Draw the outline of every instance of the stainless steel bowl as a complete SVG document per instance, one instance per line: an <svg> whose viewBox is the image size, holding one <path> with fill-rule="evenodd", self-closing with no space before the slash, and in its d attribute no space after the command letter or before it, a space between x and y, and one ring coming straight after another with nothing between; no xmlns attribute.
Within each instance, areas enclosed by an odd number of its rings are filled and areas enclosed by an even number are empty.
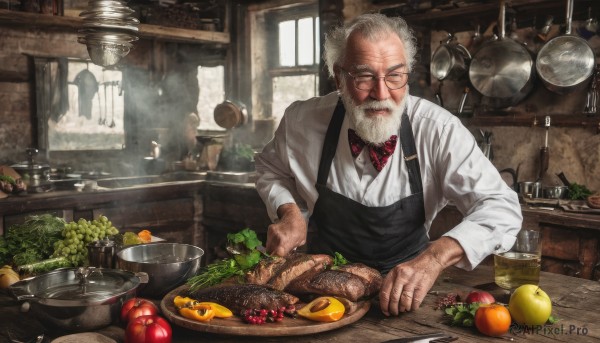
<svg viewBox="0 0 600 343"><path fill-rule="evenodd" d="M568 191L568 187L566 186L551 186L547 187L544 187L544 196L545 198L556 199L565 199L567 196Z"/></svg>
<svg viewBox="0 0 600 343"><path fill-rule="evenodd" d="M148 274L149 279L147 284L143 285L139 288L139 294L152 298L160 298L170 291L184 283L188 279L196 274L200 268L200 264L204 251L200 248L192 245L176 243L168 243L161 242L157 243L142 244L130 246L123 249L117 253L117 267L132 272L143 272Z"/></svg>

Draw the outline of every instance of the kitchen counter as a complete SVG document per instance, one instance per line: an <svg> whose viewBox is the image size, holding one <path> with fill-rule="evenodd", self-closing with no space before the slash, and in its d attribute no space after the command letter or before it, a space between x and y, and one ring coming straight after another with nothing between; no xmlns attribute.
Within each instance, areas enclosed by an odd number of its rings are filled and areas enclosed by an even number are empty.
<svg viewBox="0 0 600 343"><path fill-rule="evenodd" d="M438 279L419 310L403 314L397 317L386 317L381 314L378 304L374 301L369 312L357 322L331 331L303 336L283 337L245 337L210 334L185 329L173 324L173 343L212 342L230 343L243 341L252 342L278 342L282 341L307 342L384 342L388 340L420 334L442 332L459 338L456 342L498 342L502 339L483 336L473 328L453 327L446 323L443 312L434 308L439 297L452 293L465 295L474 288L486 290L492 293L498 301L507 303L509 294L493 284L493 269L488 266L479 266L473 271L469 272L452 267L446 270ZM517 342L600 342L600 315L597 309L600 308L600 283L552 273L541 272L540 287L547 292L553 301L553 315L560 320L551 326L541 327L535 331L524 332L521 327L515 326L503 338ZM67 333L47 331L30 313L22 313L18 303L8 296L6 291L0 291L0 340L5 339L7 329L23 340L45 332L44 342L49 342L53 338ZM120 342L123 342L124 329L119 326L112 326L97 331ZM283 320L293 320L288 317Z"/></svg>

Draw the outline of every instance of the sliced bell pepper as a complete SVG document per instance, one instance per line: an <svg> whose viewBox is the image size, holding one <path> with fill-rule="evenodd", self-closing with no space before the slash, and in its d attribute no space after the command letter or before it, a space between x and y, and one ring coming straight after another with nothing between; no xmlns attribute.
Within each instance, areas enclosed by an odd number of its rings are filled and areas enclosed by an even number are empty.
<svg viewBox="0 0 600 343"><path fill-rule="evenodd" d="M175 307L179 309L179 308L186 307L191 308L197 304L198 304L198 301L194 299L188 297L184 297L177 295L174 299L174 303Z"/></svg>
<svg viewBox="0 0 600 343"><path fill-rule="evenodd" d="M220 318L228 318L233 316L233 312L226 307L217 303L211 302L200 302L191 307L195 308L199 306L203 306L207 305L210 306L215 313L215 317Z"/></svg>
<svg viewBox="0 0 600 343"><path fill-rule="evenodd" d="M179 308L179 312L183 317L201 322L207 322L215 317L215 311L208 305L201 306L196 306L194 309L186 307Z"/></svg>

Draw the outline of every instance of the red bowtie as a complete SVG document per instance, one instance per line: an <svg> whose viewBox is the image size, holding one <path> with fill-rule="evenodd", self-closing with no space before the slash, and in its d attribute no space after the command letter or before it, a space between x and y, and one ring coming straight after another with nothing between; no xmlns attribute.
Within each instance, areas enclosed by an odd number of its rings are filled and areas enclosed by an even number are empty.
<svg viewBox="0 0 600 343"><path fill-rule="evenodd" d="M387 141L380 145L375 145L364 142L356 133L353 129L348 129L348 135L352 156L356 158L360 153L366 144L369 148L369 154L372 164L379 173L386 164L389 158L394 152L397 141L397 135L392 135Z"/></svg>

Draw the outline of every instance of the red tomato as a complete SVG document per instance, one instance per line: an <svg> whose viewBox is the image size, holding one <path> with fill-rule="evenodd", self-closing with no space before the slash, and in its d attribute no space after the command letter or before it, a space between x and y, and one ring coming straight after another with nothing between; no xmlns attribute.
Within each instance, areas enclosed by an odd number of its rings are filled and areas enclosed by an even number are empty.
<svg viewBox="0 0 600 343"><path fill-rule="evenodd" d="M170 324L163 318L157 315L145 315L132 319L128 324L125 331L125 343L171 343L172 331Z"/></svg>
<svg viewBox="0 0 600 343"><path fill-rule="evenodd" d="M126 323L133 319L143 315L156 315L159 311L156 305L151 301L146 299L140 298L131 298L124 303L121 309L121 322Z"/></svg>

